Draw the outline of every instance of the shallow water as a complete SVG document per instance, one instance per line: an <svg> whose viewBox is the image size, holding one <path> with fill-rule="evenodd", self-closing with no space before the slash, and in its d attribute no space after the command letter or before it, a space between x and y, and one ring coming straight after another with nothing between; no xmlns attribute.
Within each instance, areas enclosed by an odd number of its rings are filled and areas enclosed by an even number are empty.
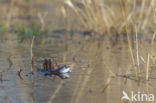
<svg viewBox="0 0 156 103"><path fill-rule="evenodd" d="M10 34L9 33L7 38L15 38L13 39L7 39L1 43L0 48L0 60L1 70L3 75L2 80L0 83L0 102L3 103L52 103L96 103L100 103L104 102L106 103L121 102L122 92L123 91L129 92L134 90L137 94L138 89L141 93L146 93L149 88L149 93L156 94L156 86L155 71L155 67L153 67L149 83L148 89L147 87L145 79L145 73L142 74L138 83L136 80L135 74L135 70L132 65L128 50L128 46L122 43L112 46L111 42L107 41L103 41L91 40L86 41L81 39L84 36L76 36L77 40L72 40L72 39L65 41L52 38L41 44L40 43L34 44L33 50L34 54L35 68L34 75L29 74L31 69L30 52L30 43L26 43L20 44L17 38ZM67 64L72 67L72 71L69 79L62 79L56 76L45 76L38 73L36 71L37 68L41 68L44 58L50 58L55 57L59 65ZM20 69L24 70L21 73L22 79L16 74ZM125 82L126 78L124 76L126 73L128 68L129 77ZM141 72L146 71L146 65L142 65ZM117 77L112 77L111 72L113 72ZM144 54L143 57L147 57Z"/></svg>
<svg viewBox="0 0 156 103"><path fill-rule="evenodd" d="M93 38L87 35L84 35L84 32L78 27L74 25L71 31L64 31L69 28L68 27L62 18L62 15L59 6L62 5L62 0L58 1L54 0L53 1L49 0L46 2L39 0L36 2L35 0L25 6L17 4L16 5L13 12L16 12L17 7L23 8L27 8L31 7L30 4L33 5L33 9L37 9L41 14L46 15L46 12L48 12L47 16L45 16L45 22L49 30L47 37L39 38L35 39L35 43L33 47L34 61L34 75L29 74L31 70L30 49L30 41L21 43L18 37L14 34L10 33L0 39L0 103L128 103L128 101L122 101L121 98L123 96L122 92L125 91L129 95L133 90L137 94L139 90L142 93L148 93L156 95L156 67L154 63L156 59L156 46L156 42L152 45L153 50L151 50L151 41L152 35L138 35L139 39L140 70L140 76L139 80L136 79L135 70L137 64L133 65L128 44L126 41L126 36L122 35L119 37L119 41L116 44L112 43L113 37L106 36L102 37L97 36ZM37 68L42 68L43 60L46 58L55 58L59 65L63 65L65 64L71 67L72 69L69 79L62 79L57 76L45 76L41 74L36 71ZM38 18L36 14L32 15L30 10L27 17L20 13L25 12L20 9L19 14L12 17L11 20L15 20L15 22L17 18L20 21L29 21L39 22ZM6 11L9 6L10 0L4 1L5 0L0 0L1 12L5 15L0 15L0 20L5 21L7 17ZM149 52L150 52L153 59L150 59L150 67L151 71L149 76L150 80L146 81L147 56ZM135 42L133 46L133 52L135 61L136 63L136 53ZM18 71L22 68L21 77L18 76ZM70 32L71 37L65 36ZM75 19L71 19L71 21L76 21ZM125 76L127 73L128 77ZM31 18L29 17L31 14Z"/></svg>

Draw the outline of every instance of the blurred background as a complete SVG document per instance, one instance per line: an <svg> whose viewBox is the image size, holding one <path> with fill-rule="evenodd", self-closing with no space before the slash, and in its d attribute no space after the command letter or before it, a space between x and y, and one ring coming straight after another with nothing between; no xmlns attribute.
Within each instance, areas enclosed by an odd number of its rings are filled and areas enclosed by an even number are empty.
<svg viewBox="0 0 156 103"><path fill-rule="evenodd" d="M0 81L0 103L115 103L129 103L130 101L120 99L123 96L122 91L126 91L130 96L131 91L150 94L154 94L156 96L156 48L156 0L44 0L0 0ZM67 65L71 67L70 79L62 79L56 76L44 76L37 71L38 68L42 68L43 60L47 58L56 60L55 66ZM33 76L30 72L34 72Z"/></svg>

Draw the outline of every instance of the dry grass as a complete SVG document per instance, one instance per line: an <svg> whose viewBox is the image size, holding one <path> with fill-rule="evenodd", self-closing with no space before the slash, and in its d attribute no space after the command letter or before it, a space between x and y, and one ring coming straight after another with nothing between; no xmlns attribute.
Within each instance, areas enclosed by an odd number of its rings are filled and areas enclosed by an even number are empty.
<svg viewBox="0 0 156 103"><path fill-rule="evenodd" d="M92 30L98 34L104 35L108 34L112 34L112 31L115 31L118 35L119 33L127 31L130 36L132 32L133 34L135 30L133 27L137 24L137 27L139 31L144 29L145 28L149 27L153 24L153 20L154 20L152 15L154 11L155 5L156 4L154 0L148 0L150 1L142 0L144 1L134 0L117 0L116 3L118 4L113 4L111 5L106 2L110 2L106 0L96 0L98 1L92 0L80 0L79 2L75 2L70 0L66 0L65 3L67 5L74 11L83 25L87 30ZM141 3L141 7L139 7L138 3L138 1L140 5ZM138 17L139 15L139 19Z"/></svg>
<svg viewBox="0 0 156 103"><path fill-rule="evenodd" d="M34 70L34 60L33 49L32 51L33 47L35 38L35 36L33 36L30 49L31 62L31 71L33 74Z"/></svg>
<svg viewBox="0 0 156 103"><path fill-rule="evenodd" d="M144 35L146 39L147 34L153 34L151 33L156 31L153 27L156 23L156 1L154 0L148 0L150 1L145 0L139 1L141 0L117 0L113 5L113 1L103 0L82 0L78 1L66 0L64 5L63 8L63 13L66 17L68 13L72 13L68 11L67 7L71 8L77 16L78 17L77 19L81 22L85 29L89 31L93 31L95 35L102 35L100 36L106 35L110 35L114 37L117 35L124 34L127 36L128 46L129 51L131 60L132 63L130 63L135 70L136 79L138 81L142 71L140 66L142 62L141 63L142 60L145 65L146 63L146 70L144 70L146 76L146 80L149 80L150 64L155 63L151 61L151 60L154 54L153 45L156 33L155 32L152 38L151 49L148 51L145 50L145 48L141 49L139 48L144 44L139 44L140 40L138 40L138 36L140 32L144 34ZM145 60L141 53L142 51L146 51L147 52L143 52L148 54L147 61L145 61ZM109 73L114 76L116 75L111 71L111 68L108 68Z"/></svg>
<svg viewBox="0 0 156 103"><path fill-rule="evenodd" d="M145 32L150 34L151 32L150 30L145 28L151 28L152 31L154 31L153 26L153 21L156 21L155 18L155 11L156 5L155 0L148 0L150 1L142 0L143 1L135 0L117 0L115 3L117 4L109 4L109 1L105 0L96 0L98 1L90 0L80 0L79 2L75 2L70 0L65 0L65 4L72 9L79 18L78 18L81 22L86 30L93 31L95 35L111 35L115 37L117 36L115 35L125 34L127 37L128 44L130 56L132 61L132 64L135 70L136 77L137 81L139 79L140 69L140 59L145 62L144 58L140 55L139 50L140 52L139 48L138 33L141 32L145 33ZM147 68L146 79L148 78L149 66L149 58L147 61ZM133 45L135 44L136 49L134 51L133 49ZM152 39L152 44L151 48L152 48L154 39ZM63 13L68 13L68 11L67 11ZM155 38L155 35L153 35L153 38ZM132 38L136 38L135 40ZM107 69L110 70L110 69L111 68ZM112 74L112 72L109 73ZM138 5L141 4L140 6Z"/></svg>
<svg viewBox="0 0 156 103"><path fill-rule="evenodd" d="M153 30L154 22L156 25L156 5L155 0L140 0L142 1L136 0L116 0L116 4L113 4L112 0L110 5L109 0L80 0L76 2L70 0L66 0L65 3L62 8L63 17L64 17L65 24L67 24L67 28L69 31L69 20L71 17L67 18L67 13L73 13L68 11L67 6L71 8L77 16L77 18L82 24L84 29L88 31L93 31L95 35L99 35L101 36L105 35L114 36L118 35L123 34L127 36L128 46L131 62L127 67L125 79L134 79L128 77L128 72L130 71L130 67L134 67L135 71L136 79L133 80L138 81L139 81L139 77L141 74L145 76L146 77L146 81L149 81L150 77L150 70L151 72L150 66L156 62L156 60L154 60L153 55L155 54L153 49L154 45L154 40L156 36L156 32L154 33L152 38L151 49L148 50L150 51L144 51L148 53L147 59L143 59L147 57L143 55L140 52L144 50L140 48L142 44L139 44L139 42L138 38L139 32L143 32L145 35L150 34L155 30ZM74 88L73 96L71 100L71 103L79 103L85 88L87 84L91 77L90 76L94 70L95 66L96 66L94 62L98 62L96 56L99 55L101 56L102 52L103 54L103 49L101 49L97 48L98 44L93 44L89 43L92 45L86 45L90 47L88 51L89 59L94 60L89 64L92 64L88 71L87 70L87 74L90 74L84 78L80 75L79 81L75 84L77 85L75 89ZM102 62L100 62L107 71L109 73L110 77L106 78L106 82L102 92L104 92L111 83L113 79L112 77L116 77L116 72L114 72L114 68L111 68L104 59ZM48 102L48 103L52 103L63 86L64 82L62 80L54 92L51 96ZM46 24L44 16L40 13L38 13L38 16L41 24L41 28L43 31L46 25ZM31 70L33 73L33 64L34 60L33 55L33 50L32 50L34 43L35 35L32 39L30 50L32 66ZM65 64L67 57L68 47L69 43L67 41L66 44L66 49L63 57L63 61ZM82 44L82 48L78 48L80 49L74 53L73 57L74 57L83 49L87 46ZM10 26L11 16L11 10L8 14L8 19L7 26ZM141 61L146 65L144 71L141 71L141 67L140 66L142 62ZM80 65L76 65L74 62L72 68ZM66 41L69 39L67 34L66 36ZM54 61L57 67L59 67L58 66L54 58ZM133 44L135 44L135 49L133 49ZM79 88L81 81L82 79L82 84ZM134 36L135 40L132 39ZM9 5L13 5L13 2L12 4ZM151 30L147 29L150 28ZM137 4L142 4L140 5ZM105 44L100 44L103 45Z"/></svg>

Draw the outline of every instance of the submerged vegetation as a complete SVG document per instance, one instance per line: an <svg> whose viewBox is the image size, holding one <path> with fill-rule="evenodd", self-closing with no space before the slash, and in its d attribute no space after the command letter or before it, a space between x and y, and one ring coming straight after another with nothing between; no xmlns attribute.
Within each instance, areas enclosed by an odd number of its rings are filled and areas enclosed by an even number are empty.
<svg viewBox="0 0 156 103"><path fill-rule="evenodd" d="M22 27L19 27L16 32L21 41L22 43L22 41L30 39L30 40L34 37L32 36L38 37L42 37L40 36L46 35L46 30L42 30L40 27L36 26L26 26Z"/></svg>
<svg viewBox="0 0 156 103"><path fill-rule="evenodd" d="M0 23L0 34L1 38L0 39L2 39L6 34L7 29L6 28L3 24Z"/></svg>
<svg viewBox="0 0 156 103"><path fill-rule="evenodd" d="M6 27L2 24L0 24L0 34L3 35L6 33Z"/></svg>

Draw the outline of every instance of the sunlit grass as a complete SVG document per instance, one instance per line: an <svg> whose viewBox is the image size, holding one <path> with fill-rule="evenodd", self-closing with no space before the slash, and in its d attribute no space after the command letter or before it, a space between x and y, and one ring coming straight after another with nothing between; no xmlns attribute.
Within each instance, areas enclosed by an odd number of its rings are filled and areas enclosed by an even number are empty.
<svg viewBox="0 0 156 103"><path fill-rule="evenodd" d="M114 77L116 80L118 73L123 73L122 77L126 78L126 82L129 79L139 82L141 77L145 77L145 81L149 81L151 76L151 65L155 63L156 60L152 57L155 53L153 48L155 43L154 42L156 33L152 34L155 32L154 25L155 27L154 20L156 24L156 5L155 0L115 0L108 1L110 0L66 0L62 8L62 11L66 26L65 28L70 30L70 24L68 19L75 18L84 26L80 27L88 31L93 31L94 35L102 36L106 35L107 36L116 37L116 35L127 35L127 42L119 45L126 45L126 53L127 51L131 54L127 56L128 62L123 60L123 59L126 54L120 56L123 56L119 65L114 64L111 60L115 58L111 56L114 52L116 52L112 46L110 51L106 51L113 53L109 55L110 61L108 60L104 51L106 46L103 41L99 41L94 43L90 39L90 42L86 41L88 45L82 45L77 51L75 50L73 58L77 56L79 53L83 53L87 56L80 59L86 59L86 58L90 60L88 68L90 68L86 72L87 76L81 77L80 75L80 82L82 79L82 84L78 81L76 85L78 85L73 94L75 95L72 97L77 99L73 99L72 102L79 103L85 89L88 85L89 80L92 80L93 73L98 76L98 72L94 72L100 67L106 69L105 74L107 75L105 85L102 91L103 93L111 83ZM45 25L44 15L43 17L39 12L38 16L41 23L41 27L35 25L27 26L23 26L17 27L15 34L16 34L22 42L26 40L31 40L30 53L32 66L31 71L34 72L33 65L34 61L33 52L33 46L37 39L42 36L46 34ZM137 39L140 32L146 36L147 35L153 34L151 46L147 52L146 48L140 48L143 47L144 43L140 43L141 39ZM63 80L57 87L55 91L52 94L48 102L48 103L52 102L63 86L64 82ZM70 38L66 37L66 52L64 53L63 62L68 61L67 58L70 45L67 43ZM2 29L0 26L0 33L5 34L5 29L2 25ZM72 65L75 67L80 67L80 64L73 63ZM68 17L71 12L77 16L72 16ZM88 47L87 52L83 52L82 50ZM120 72L119 71L122 65L124 69ZM11 24L11 19L8 19L8 24ZM131 73L136 79L130 77ZM94 78L92 82L96 82ZM124 52L120 51L121 55ZM69 12L67 8L71 9ZM121 60L117 58L116 61ZM124 67L125 63L127 66ZM104 78L103 76L99 78ZM32 23L28 21L30 24ZM74 21L75 25L77 25ZM66 33L67 35L70 33ZM128 41L128 45L126 44ZM12 24L10 27L11 28Z"/></svg>
<svg viewBox="0 0 156 103"><path fill-rule="evenodd" d="M77 19L80 20L80 21L86 30L91 30L95 32L95 34L106 35L113 35L125 33L125 35L128 31L128 35L133 35L135 32L134 26L137 25L138 32L143 31L145 31L145 28L150 27L153 25L154 18L153 13L154 13L154 9L156 5L155 1L153 0L146 1L146 0L141 1L137 0L120 0L114 1L115 3L111 2L113 1L109 2L108 0L96 0L98 1L92 0L82 0L75 2L71 0L67 0L65 1L65 5L66 5L74 11L75 12L68 11L65 13L74 13L78 16ZM139 7L138 3L142 5Z"/></svg>
<svg viewBox="0 0 156 103"><path fill-rule="evenodd" d="M66 0L65 2L65 6L63 7L68 7L75 12L68 12L66 8L66 12L63 13L74 13L78 16L77 18L82 24L86 30L93 31L95 36L96 35L110 35L115 37L115 35L125 34L127 37L129 51L132 63L131 63L134 67L135 68L136 76L137 78L140 71L140 51L141 51L138 46L143 44L139 44L138 35L139 31L146 35L146 33L152 34L154 31L153 27L155 19L155 12L156 4L154 0L148 0L150 1L142 0L143 1L135 0L120 0L114 1L114 4L112 1L104 0L96 0L98 1L92 0L82 0L78 1ZM136 49L133 48L135 47Z"/></svg>

